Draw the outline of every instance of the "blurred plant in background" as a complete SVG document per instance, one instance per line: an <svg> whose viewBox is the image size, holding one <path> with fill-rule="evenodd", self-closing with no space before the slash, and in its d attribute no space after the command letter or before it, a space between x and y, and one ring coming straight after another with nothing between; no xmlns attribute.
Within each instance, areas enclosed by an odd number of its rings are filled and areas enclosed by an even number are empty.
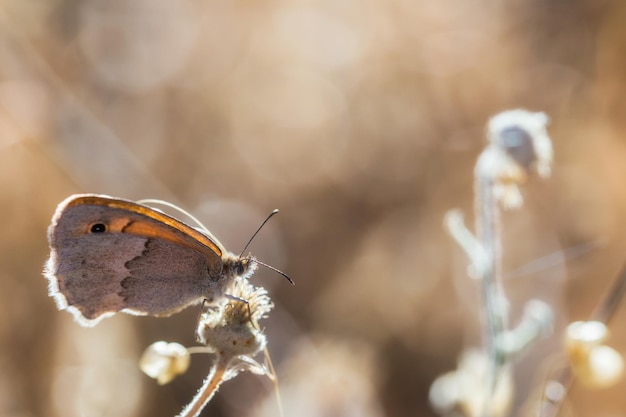
<svg viewBox="0 0 626 417"><path fill-rule="evenodd" d="M434 407L446 415L458 408L468 417L507 415L513 399L512 374L511 366L514 359L530 347L541 337L552 332L553 314L548 304L536 299L526 302L521 322L513 329L509 329L509 301L503 287L502 267L503 253L501 238L503 231L500 209L520 208L523 200L519 186L525 182L530 174L535 173L545 177L550 174L553 156L552 145L546 131L547 117L542 113L533 113L523 110L512 110L497 114L490 119L487 127L488 145L480 155L474 169L475 215L475 236L463 224L462 215L456 211L449 212L446 217L446 224L449 232L466 252L470 263L468 271L478 282L482 308L480 319L483 325L482 331L484 350L476 354L465 354L457 371L438 378L430 389L430 400Z"/></svg>

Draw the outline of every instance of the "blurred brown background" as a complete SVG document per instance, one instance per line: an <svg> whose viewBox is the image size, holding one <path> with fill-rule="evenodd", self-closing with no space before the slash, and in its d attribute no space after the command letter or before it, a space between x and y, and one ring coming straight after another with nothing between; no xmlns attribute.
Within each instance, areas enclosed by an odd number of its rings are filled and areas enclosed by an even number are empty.
<svg viewBox="0 0 626 417"><path fill-rule="evenodd" d="M72 193L95 192L133 199L160 198L179 204L197 216L235 253L273 207L282 211L260 234L250 249L260 259L289 273L297 283L293 288L278 275L262 268L251 280L268 289L277 307L263 323L280 381L286 416L432 416L427 400L429 386L439 374L453 369L464 346L480 344L475 285L465 274L466 259L441 227L445 211L459 207L472 219L472 168L484 142L484 127L489 115L517 106L549 114L555 151L554 175L547 181L532 180L524 189L525 208L505 215L504 260L514 324L527 299L538 296L555 307L557 335L538 344L516 367L517 395L513 415L527 415L523 404L559 351L558 333L568 321L587 318L625 260L626 90L626 2L593 0L553 1L392 0L380 1L245 1L237 0L37 1L7 0L0 3L0 290L0 416L174 416L192 396L210 366L209 357L192 357L192 370L162 388L138 371L137 360L145 347L158 339L192 345L197 308L166 319L118 316L87 330L75 324L69 314L56 311L40 272L47 255L46 228L57 203ZM278 416L270 382L265 378L243 374L225 384L205 412L206 416ZM616 416L626 409L625 384L601 392L575 388L568 407L576 416ZM620 311L611 324L613 348L626 351L625 311Z"/></svg>

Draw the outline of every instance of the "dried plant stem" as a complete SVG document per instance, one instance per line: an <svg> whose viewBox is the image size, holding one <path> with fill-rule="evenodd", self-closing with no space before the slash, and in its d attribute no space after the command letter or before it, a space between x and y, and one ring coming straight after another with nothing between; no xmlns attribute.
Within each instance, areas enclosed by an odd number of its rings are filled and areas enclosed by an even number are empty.
<svg viewBox="0 0 626 417"><path fill-rule="evenodd" d="M486 381L488 389L486 395L483 412L486 417L492 413L490 403L493 398L499 377L504 368L504 357L500 354L497 344L498 337L506 331L507 321L507 309L501 283L501 246L500 235L501 227L499 206L494 191L494 178L490 175L489 162L489 158L480 157L477 164L475 175L475 192L476 228L477 238L486 256L484 268L479 269L482 300L484 329L483 335L485 347L490 363Z"/></svg>
<svg viewBox="0 0 626 417"><path fill-rule="evenodd" d="M592 320L600 321L606 324L612 317L623 299L626 292L626 264L622 269L619 275L606 294L605 297L592 315Z"/></svg>
<svg viewBox="0 0 626 417"><path fill-rule="evenodd" d="M177 417L197 417L216 392L221 384L224 380L224 375L232 358L230 356L218 355L216 362L208 376L206 378L195 397L191 401L181 412Z"/></svg>
<svg viewBox="0 0 626 417"><path fill-rule="evenodd" d="M274 368L274 367L266 345L263 350L265 356L267 367L269 371L268 376L272 382L274 387L274 393L277 401L278 413L279 417L284 417L284 411L282 405L282 401L278 381L277 375Z"/></svg>

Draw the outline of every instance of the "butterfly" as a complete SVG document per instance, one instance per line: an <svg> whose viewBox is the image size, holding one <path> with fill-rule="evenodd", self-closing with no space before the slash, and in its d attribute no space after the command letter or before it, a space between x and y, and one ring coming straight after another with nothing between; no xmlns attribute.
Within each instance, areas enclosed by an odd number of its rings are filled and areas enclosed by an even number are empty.
<svg viewBox="0 0 626 417"><path fill-rule="evenodd" d="M50 256L45 265L44 274L49 283L49 295L54 298L58 309L69 311L80 325L93 326L104 318L120 312L138 315L168 316L198 302L214 303L227 297L226 291L236 277L249 278L258 265L263 265L281 274L294 284L286 274L249 256L245 257L230 252L207 230L200 231L160 211L139 203L109 196L92 194L71 195L58 205L48 229Z"/></svg>

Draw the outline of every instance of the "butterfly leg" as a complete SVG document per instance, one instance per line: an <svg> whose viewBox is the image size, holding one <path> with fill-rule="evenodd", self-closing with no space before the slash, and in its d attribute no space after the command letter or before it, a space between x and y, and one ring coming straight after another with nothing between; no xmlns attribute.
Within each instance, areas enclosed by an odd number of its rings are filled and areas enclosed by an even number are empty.
<svg viewBox="0 0 626 417"><path fill-rule="evenodd" d="M250 320L251 321L252 314L250 306L250 304L247 300L233 295L227 294L225 294L225 297L233 301L245 303L247 308L248 316L248 320ZM253 325L256 329L256 323L252 322Z"/></svg>

